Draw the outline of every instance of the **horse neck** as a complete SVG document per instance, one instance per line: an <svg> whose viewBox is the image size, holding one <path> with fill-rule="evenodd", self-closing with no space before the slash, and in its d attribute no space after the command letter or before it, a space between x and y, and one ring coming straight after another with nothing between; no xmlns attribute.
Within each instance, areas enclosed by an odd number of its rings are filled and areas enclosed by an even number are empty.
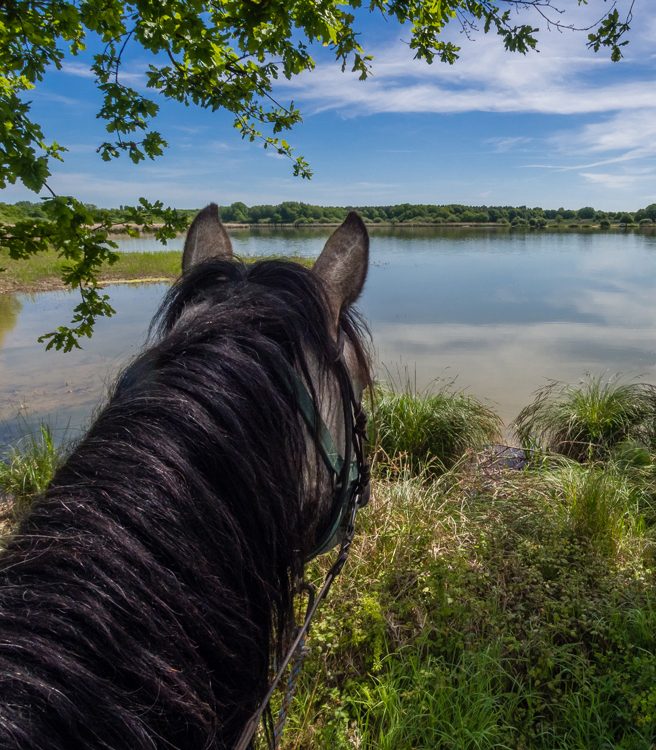
<svg viewBox="0 0 656 750"><path fill-rule="evenodd" d="M230 746L266 688L271 643L279 643L291 608L291 579L301 564L299 555L304 443L290 399L274 382L273 371L229 341L212 351L203 346L181 357L161 346L129 369L112 400L58 474L45 497L24 524L5 558L8 580L14 560L19 566L21 583L34 593L26 601L41 601L40 618L30 623L19 600L8 609L28 627L48 631L46 648L62 649L85 665L88 695L103 694L100 704L114 702L105 712L124 717L121 727L146 724L144 732L169 738L178 736L183 747ZM129 736L117 735L117 746L141 747L132 728ZM70 623L91 617L96 626L73 633ZM111 691L100 676L109 668L113 674ZM125 695L139 696L127 709ZM49 601L57 617L46 610Z"/></svg>

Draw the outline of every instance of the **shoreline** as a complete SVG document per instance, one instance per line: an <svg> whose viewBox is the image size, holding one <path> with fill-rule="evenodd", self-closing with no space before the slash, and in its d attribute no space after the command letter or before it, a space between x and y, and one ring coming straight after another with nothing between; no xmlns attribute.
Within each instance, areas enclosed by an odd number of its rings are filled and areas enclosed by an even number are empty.
<svg viewBox="0 0 656 750"><path fill-rule="evenodd" d="M0 294L31 294L58 291L75 291L62 281L61 274L66 261L60 258L52 251L18 261L10 259L0 251L0 268L6 268L0 275ZM153 252L120 252L118 261L112 266L107 267L100 273L98 287L102 288L111 285L131 285L161 283L173 283L181 274L181 251L155 251ZM291 256L286 259L309 267L315 259L298 256ZM246 259L252 261L281 258L280 256L259 256Z"/></svg>
<svg viewBox="0 0 656 750"><path fill-rule="evenodd" d="M550 223L544 226L516 225L492 222L447 222L443 223L429 222L378 222L364 221L368 230L383 229L423 228L444 229L483 229L536 232L580 232L600 231L604 232L613 231L651 231L656 230L656 225L646 227L635 224L626 225L615 223L602 227L599 223L583 224L558 224ZM271 222L249 223L223 222L224 227L229 230L246 230L291 229L296 230L334 228L341 226L341 222L336 222L288 223L275 223ZM128 233L128 225L122 232L118 227L109 235L113 238L125 238ZM140 230L140 236L151 237L155 232Z"/></svg>
<svg viewBox="0 0 656 750"><path fill-rule="evenodd" d="M68 286L59 278L52 276L29 282L23 283L16 281L3 282L0 276L0 294L33 294L60 291L75 291L73 287ZM109 277L101 277L98 285L100 289L112 285L131 285L172 282L178 277L172 276L138 276L127 278L119 277L115 278Z"/></svg>

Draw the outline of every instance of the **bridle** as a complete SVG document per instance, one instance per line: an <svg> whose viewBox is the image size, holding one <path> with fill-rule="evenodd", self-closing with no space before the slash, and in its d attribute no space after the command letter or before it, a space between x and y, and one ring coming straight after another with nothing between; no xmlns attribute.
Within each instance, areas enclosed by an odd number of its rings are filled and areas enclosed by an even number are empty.
<svg viewBox="0 0 656 750"><path fill-rule="evenodd" d="M308 605L303 621L297 629L294 640L283 658L266 694L245 726L233 750L248 750L264 713L287 668L303 644L313 618L321 602L327 595L334 580L340 573L349 553L355 530L355 518L358 510L368 503L370 494L370 468L365 453L367 419L361 404L356 398L344 355L344 333L340 330L335 365L344 413L345 437L344 457L340 454L308 388L296 371L290 367L287 377L287 384L297 401L300 413L334 482L333 503L330 521L305 563L339 545L338 554L326 575L319 591L305 581L301 582L299 588L308 594Z"/></svg>

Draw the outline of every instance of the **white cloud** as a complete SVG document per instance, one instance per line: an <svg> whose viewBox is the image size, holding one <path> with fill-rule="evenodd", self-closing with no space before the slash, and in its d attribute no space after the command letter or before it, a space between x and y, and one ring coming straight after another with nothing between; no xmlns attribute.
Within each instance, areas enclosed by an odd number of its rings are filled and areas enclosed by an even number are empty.
<svg viewBox="0 0 656 750"><path fill-rule="evenodd" d="M92 80L96 78L95 74L88 65L78 62L63 62L61 68L61 72L65 74L81 78ZM127 68L126 66L121 66L119 78L122 83L139 87L145 87L146 82L146 78L142 69Z"/></svg>
<svg viewBox="0 0 656 750"><path fill-rule="evenodd" d="M642 171L636 172L581 172L580 176L589 183L593 185L597 185L612 190L632 190L642 184L647 183L653 185L656 178L656 171L650 170L646 172Z"/></svg>
<svg viewBox="0 0 656 750"><path fill-rule="evenodd" d="M448 113L481 111L492 112L532 112L550 114L576 114L609 112L627 109L650 109L655 105L652 92L656 79L656 72L651 81L636 80L619 83L600 80L603 73L613 65L606 56L585 52L585 36L581 33L553 33L541 34L540 51L522 55L508 53L495 35L480 35L473 44L464 44L460 59L453 67L437 62L431 65L413 59L411 49L400 41L390 47L374 52L373 76L362 83L355 74L342 74L334 62L327 62L290 82L283 82L280 87L292 91L296 99L313 105L314 111L337 110L345 116L398 112Z"/></svg>
<svg viewBox="0 0 656 750"><path fill-rule="evenodd" d="M553 139L553 144L562 151L583 150L588 153L601 153L616 152L633 153L637 158L649 153L656 153L656 107L652 98L652 106L646 109L630 108L599 121L586 125L574 133L559 133Z"/></svg>
<svg viewBox="0 0 656 750"><path fill-rule="evenodd" d="M510 137L502 137L490 138L485 141L488 144L492 145L496 153L505 153L514 150L518 147L526 146L534 140L533 138L524 136L514 136Z"/></svg>

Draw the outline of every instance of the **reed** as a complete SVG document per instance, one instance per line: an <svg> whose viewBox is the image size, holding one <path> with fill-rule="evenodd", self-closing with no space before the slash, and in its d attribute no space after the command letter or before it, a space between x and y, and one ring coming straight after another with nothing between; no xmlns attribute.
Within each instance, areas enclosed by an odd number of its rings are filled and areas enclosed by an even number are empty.
<svg viewBox="0 0 656 750"><path fill-rule="evenodd" d="M460 391L455 391L448 385L436 392L423 394L414 392L408 387L400 391L385 387L379 387L374 394L371 424L371 441L374 447L376 464L383 473L397 476L405 472L414 475L422 473L438 475L448 470L468 452L475 451L499 438L501 422L496 414L475 397Z"/></svg>
<svg viewBox="0 0 656 750"><path fill-rule="evenodd" d="M560 453L577 461L604 460L621 442L633 440L651 447L656 443L656 387L642 383L624 383L615 378L605 379L600 376L588 376L575 385L553 381L537 392L533 402L521 411L513 424L523 445Z"/></svg>

